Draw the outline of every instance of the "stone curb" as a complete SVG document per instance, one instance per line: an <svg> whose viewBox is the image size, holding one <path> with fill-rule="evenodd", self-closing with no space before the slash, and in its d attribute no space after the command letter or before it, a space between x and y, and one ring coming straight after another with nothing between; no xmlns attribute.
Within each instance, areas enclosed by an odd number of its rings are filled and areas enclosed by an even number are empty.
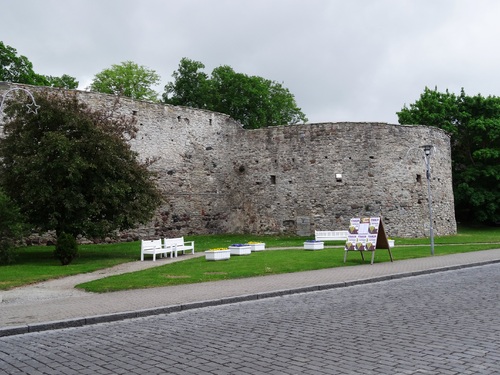
<svg viewBox="0 0 500 375"><path fill-rule="evenodd" d="M170 306L125 312L100 315L81 318L62 320L50 322L30 324L26 325L0 328L0 337L11 336L44 331L78 327L103 323L119 321L123 320L171 313L200 308L258 300L296 294L360 285L379 282L423 275L460 269L487 265L491 264L500 263L500 259L486 261L460 265L456 265L417 271L412 271L388 275L335 283L314 285L305 287L272 291L240 296L226 297L219 299L202 301Z"/></svg>

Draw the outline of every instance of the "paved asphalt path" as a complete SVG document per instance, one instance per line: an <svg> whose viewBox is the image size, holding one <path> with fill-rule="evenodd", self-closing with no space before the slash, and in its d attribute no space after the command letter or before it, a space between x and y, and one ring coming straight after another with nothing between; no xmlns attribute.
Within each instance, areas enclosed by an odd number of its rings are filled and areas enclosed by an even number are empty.
<svg viewBox="0 0 500 375"><path fill-rule="evenodd" d="M500 374L500 263L339 288L190 310L94 325L0 337L0 374L262 374Z"/></svg>

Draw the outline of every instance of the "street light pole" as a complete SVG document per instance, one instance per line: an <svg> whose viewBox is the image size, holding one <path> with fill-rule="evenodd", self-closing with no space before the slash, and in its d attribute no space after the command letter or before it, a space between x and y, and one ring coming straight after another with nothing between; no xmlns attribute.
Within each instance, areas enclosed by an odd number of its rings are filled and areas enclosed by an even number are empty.
<svg viewBox="0 0 500 375"><path fill-rule="evenodd" d="M430 228L429 226L430 231L431 251L431 255L434 255L434 240L433 225L432 204L432 200L430 182L431 178L430 163L430 158L432 151L433 145L425 145L421 147L424 149L424 156L426 167L426 174L428 190L428 204L429 208Z"/></svg>

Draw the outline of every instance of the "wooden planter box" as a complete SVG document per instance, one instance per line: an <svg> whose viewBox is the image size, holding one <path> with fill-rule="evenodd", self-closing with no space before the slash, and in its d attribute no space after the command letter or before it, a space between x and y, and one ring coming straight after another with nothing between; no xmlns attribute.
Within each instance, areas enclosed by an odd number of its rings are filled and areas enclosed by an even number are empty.
<svg viewBox="0 0 500 375"><path fill-rule="evenodd" d="M213 261L230 259L231 252L228 248L227 250L208 251L204 251L206 260Z"/></svg>
<svg viewBox="0 0 500 375"><path fill-rule="evenodd" d="M265 243L259 243L255 244L248 244L248 246L250 246L252 252L261 251L265 250Z"/></svg>
<svg viewBox="0 0 500 375"><path fill-rule="evenodd" d="M229 246L230 254L233 255L247 255L251 254L251 249L250 245L246 246Z"/></svg>
<svg viewBox="0 0 500 375"><path fill-rule="evenodd" d="M319 250L324 249L324 242L320 241L310 242L305 241L307 242L304 242L304 249L307 250Z"/></svg>

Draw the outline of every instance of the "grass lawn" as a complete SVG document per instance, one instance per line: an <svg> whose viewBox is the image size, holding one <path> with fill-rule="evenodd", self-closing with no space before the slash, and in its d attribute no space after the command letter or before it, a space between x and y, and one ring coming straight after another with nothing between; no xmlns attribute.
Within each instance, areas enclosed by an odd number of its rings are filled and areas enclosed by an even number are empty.
<svg viewBox="0 0 500 375"><path fill-rule="evenodd" d="M268 250L244 256L232 256L229 260L212 262L206 261L204 257L194 258L141 271L104 278L81 284L76 287L98 293L131 289L146 288L213 281L217 280L241 278L273 274L288 273L362 264L361 256L355 252L350 252L346 264L343 263L344 252L342 247L335 247L322 250L308 251L302 249L284 250ZM480 244L470 244L466 245L441 245L435 248L435 255L499 248L499 244L490 245ZM392 249L392 253L395 260L424 257L429 256L429 248L422 246L409 246ZM388 250L376 250L375 262L385 262L390 261ZM369 265L371 254L365 254L365 264Z"/></svg>
<svg viewBox="0 0 500 375"><path fill-rule="evenodd" d="M101 292L134 288L142 288L236 278L319 269L343 266L343 241L328 241L324 244L339 246L319 251L289 250L269 250L253 253L247 256L233 256L229 261L208 262L201 257L124 275L114 276L86 283L78 286L90 291ZM136 261L140 258L140 242L125 243L101 245L82 245L79 249L80 256L67 266L63 266L51 256L55 247L45 246L33 246L19 249L16 263L6 266L0 266L0 289L4 290L19 286L56 278L94 271L127 262ZM457 236L435 237L435 256L444 254L496 248L500 248L500 228L460 228ZM266 243L266 248L301 248L305 240L312 237L279 236L220 235L211 236L186 236L185 240L194 240L196 252L218 247L226 247L233 243L244 243L250 241L261 241ZM430 256L429 239L405 239L395 238L396 246L393 250L394 260ZM346 266L361 263L361 257L354 252L350 252ZM388 252L384 250L376 251L375 262L389 261ZM368 258L365 262L369 264Z"/></svg>

